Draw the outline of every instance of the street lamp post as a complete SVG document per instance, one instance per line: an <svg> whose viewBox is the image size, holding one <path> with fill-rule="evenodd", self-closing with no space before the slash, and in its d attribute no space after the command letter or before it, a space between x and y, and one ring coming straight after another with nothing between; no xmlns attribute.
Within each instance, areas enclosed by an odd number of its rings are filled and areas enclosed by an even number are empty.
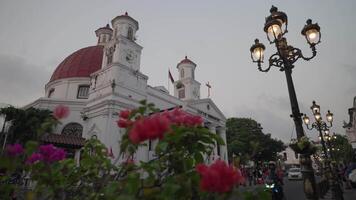
<svg viewBox="0 0 356 200"><path fill-rule="evenodd" d="M317 102L313 101L313 105L311 107L314 117L315 121L309 128L310 121L309 117L305 114L304 113L303 120L308 130L316 129L319 133L319 137L322 145L323 151L325 157L325 161L327 172L330 176L330 182L332 193L332 199L341 200L343 200L343 196L342 191L339 184L338 183L336 174L335 174L332 166L330 161L333 157L332 151L332 147L330 145L330 141L331 137L329 134L329 130L332 126L333 118L333 113L332 113L328 110L326 117L327 122L323 121L322 117L320 113L320 106L315 103Z"/></svg>
<svg viewBox="0 0 356 200"><path fill-rule="evenodd" d="M296 129L297 137L299 139L303 137L304 133L301 116L296 95L292 78L292 70L296 61L301 58L308 61L316 56L316 44L320 43L320 27L316 22L315 24L308 18L307 23L302 30L301 33L306 39L312 51L312 57L307 57L303 56L302 51L298 48L293 47L287 43L287 39L283 36L287 33L288 21L287 15L283 12L279 11L276 7L272 6L270 10L270 16L266 17L264 29L267 35L267 39L269 40L270 44L274 43L278 51L270 57L268 67L264 69L260 66L263 62L265 46L256 39L254 44L250 49L252 61L257 63L259 71L268 72L272 66L279 68L279 70L285 72L292 111L292 117L294 121ZM300 162L302 170L304 182L304 190L307 199L318 199L314 174L310 155L304 154L300 154Z"/></svg>

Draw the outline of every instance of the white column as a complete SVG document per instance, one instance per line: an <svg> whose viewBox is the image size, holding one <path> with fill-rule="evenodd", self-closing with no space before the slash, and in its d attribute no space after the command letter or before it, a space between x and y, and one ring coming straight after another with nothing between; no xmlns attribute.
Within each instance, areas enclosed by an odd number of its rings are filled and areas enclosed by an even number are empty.
<svg viewBox="0 0 356 200"><path fill-rule="evenodd" d="M217 145L216 143L213 151L210 157L209 156L209 161L212 162L214 162L217 157ZM212 124L211 123L208 127L210 131L211 132L215 134L216 134L216 126Z"/></svg>
<svg viewBox="0 0 356 200"><path fill-rule="evenodd" d="M225 127L221 127L218 129L218 133L219 135L223 140L225 144L226 145L220 145L220 155L221 159L227 162L228 162L227 148L226 133L226 129Z"/></svg>

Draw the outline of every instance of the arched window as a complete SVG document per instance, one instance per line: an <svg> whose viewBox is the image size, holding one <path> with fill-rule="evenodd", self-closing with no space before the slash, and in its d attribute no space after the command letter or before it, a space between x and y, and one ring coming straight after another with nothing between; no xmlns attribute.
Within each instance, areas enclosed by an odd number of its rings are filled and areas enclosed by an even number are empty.
<svg viewBox="0 0 356 200"><path fill-rule="evenodd" d="M48 94L48 98L51 98L52 97L55 90L53 87L52 90L51 88Z"/></svg>
<svg viewBox="0 0 356 200"><path fill-rule="evenodd" d="M61 135L62 134L71 136L82 137L83 127L83 126L78 123L73 122L68 124L63 128Z"/></svg>
<svg viewBox="0 0 356 200"><path fill-rule="evenodd" d="M180 74L181 74L181 78L184 78L184 69L181 69Z"/></svg>
<svg viewBox="0 0 356 200"><path fill-rule="evenodd" d="M133 30L130 26L128 29L128 33L127 37L129 40L133 40Z"/></svg>
<svg viewBox="0 0 356 200"><path fill-rule="evenodd" d="M183 87L179 89L178 92L178 96L180 99L185 98L185 87Z"/></svg>

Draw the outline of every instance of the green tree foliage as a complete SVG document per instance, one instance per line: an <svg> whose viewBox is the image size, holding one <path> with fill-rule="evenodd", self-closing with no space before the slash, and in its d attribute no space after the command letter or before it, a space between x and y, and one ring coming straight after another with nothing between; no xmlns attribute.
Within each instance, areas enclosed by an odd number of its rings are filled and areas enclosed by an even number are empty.
<svg viewBox="0 0 356 200"><path fill-rule="evenodd" d="M226 123L227 129L227 144L229 156L230 160L233 154L239 155L242 163L244 163L249 160L253 160L257 161L262 160L268 161L269 160L276 160L277 156L277 153L282 151L286 148L283 142L279 140L271 138L271 134L264 134L262 130L263 129L259 123L252 119L248 118L229 118Z"/></svg>
<svg viewBox="0 0 356 200"><path fill-rule="evenodd" d="M26 109L21 109L10 106L11 107L1 108L0 111L0 115L4 117L6 123L10 125L7 132L8 136L7 139L7 143L15 143L15 142L23 144L30 140L37 140L42 134L47 132L51 132L54 126L59 123L52 115L52 112L49 110L32 108ZM1 145L3 142L5 133L3 132L4 128L1 132Z"/></svg>
<svg viewBox="0 0 356 200"><path fill-rule="evenodd" d="M352 159L353 155L353 151L352 147L348 141L345 135L336 134L332 139L330 142L331 145L333 149L332 150L333 156L336 161L339 162L349 163Z"/></svg>

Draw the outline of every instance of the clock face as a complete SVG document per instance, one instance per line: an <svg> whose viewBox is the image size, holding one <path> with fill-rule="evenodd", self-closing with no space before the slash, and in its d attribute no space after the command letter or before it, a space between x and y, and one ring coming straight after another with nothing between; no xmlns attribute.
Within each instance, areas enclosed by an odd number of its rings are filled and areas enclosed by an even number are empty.
<svg viewBox="0 0 356 200"><path fill-rule="evenodd" d="M128 63L132 63L134 61L135 57L134 51L133 53L130 49L129 51L126 52L126 54L125 58Z"/></svg>

